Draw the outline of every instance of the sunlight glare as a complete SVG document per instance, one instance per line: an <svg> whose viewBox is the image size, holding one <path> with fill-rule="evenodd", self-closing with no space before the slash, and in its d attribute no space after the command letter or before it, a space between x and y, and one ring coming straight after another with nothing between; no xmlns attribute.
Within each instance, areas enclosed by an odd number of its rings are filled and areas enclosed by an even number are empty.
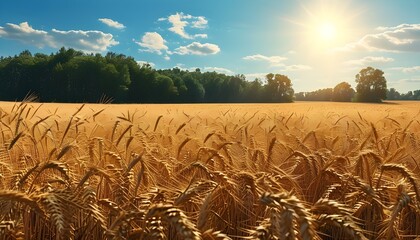
<svg viewBox="0 0 420 240"><path fill-rule="evenodd" d="M321 38L325 41L329 41L333 40L336 36L337 33L336 30L335 26L331 23L330 22L326 22L321 24L318 26L318 33Z"/></svg>
<svg viewBox="0 0 420 240"><path fill-rule="evenodd" d="M342 4L337 2L331 1L318 0L307 4L301 4L299 14L294 14L295 19L288 19L288 21L296 25L300 35L299 37L300 41L299 42L300 46L305 48L308 54L310 52L314 54L323 53L332 54L336 52L334 50L344 46L355 39L356 28L357 18L360 11L356 10L349 11L349 3Z"/></svg>

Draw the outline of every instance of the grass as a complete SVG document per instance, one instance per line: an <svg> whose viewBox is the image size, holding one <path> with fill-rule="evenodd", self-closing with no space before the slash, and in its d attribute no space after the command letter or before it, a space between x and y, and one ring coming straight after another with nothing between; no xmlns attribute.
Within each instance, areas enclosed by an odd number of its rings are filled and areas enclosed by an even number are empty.
<svg viewBox="0 0 420 240"><path fill-rule="evenodd" d="M112 105L42 104L24 102L20 103L0 103L0 239L414 239L420 237L419 167L420 145L420 112L416 103L378 104L317 103L224 105Z"/></svg>

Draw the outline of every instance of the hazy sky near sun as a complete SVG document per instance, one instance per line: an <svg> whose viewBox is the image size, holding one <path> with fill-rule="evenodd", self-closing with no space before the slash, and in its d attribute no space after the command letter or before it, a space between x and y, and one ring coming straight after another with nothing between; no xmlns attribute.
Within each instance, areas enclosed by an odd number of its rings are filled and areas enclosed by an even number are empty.
<svg viewBox="0 0 420 240"><path fill-rule="evenodd" d="M376 0L364 1L360 0L310 1L250 0L105 0L98 1L82 0L45 0L41 1L27 0L1 0L0 5L0 56L12 56L26 49L32 52L52 53L65 46L91 53L105 53L110 51L134 57L139 62L148 62L157 69L177 67L190 70L215 71L231 75L244 74L248 79L263 78L265 74L272 72L286 75L291 79L296 92L313 90L335 86L339 82L346 81L355 86L355 76L363 67L370 66L384 70L389 88L393 87L402 92L420 89L420 0Z"/></svg>

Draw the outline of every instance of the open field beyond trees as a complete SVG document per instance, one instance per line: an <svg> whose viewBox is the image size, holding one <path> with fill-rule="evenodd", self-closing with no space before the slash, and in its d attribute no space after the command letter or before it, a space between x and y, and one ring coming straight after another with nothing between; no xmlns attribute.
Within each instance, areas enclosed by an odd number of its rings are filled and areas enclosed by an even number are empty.
<svg viewBox="0 0 420 240"><path fill-rule="evenodd" d="M241 104L159 105L49 104L0 102L0 239L414 239L420 236L420 115L419 104L414 102L390 102L379 104L312 102L285 104Z"/></svg>

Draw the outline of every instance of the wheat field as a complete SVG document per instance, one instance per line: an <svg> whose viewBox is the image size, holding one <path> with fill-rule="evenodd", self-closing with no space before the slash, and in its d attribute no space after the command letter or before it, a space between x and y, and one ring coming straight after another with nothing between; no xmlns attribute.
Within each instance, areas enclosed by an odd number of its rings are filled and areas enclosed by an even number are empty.
<svg viewBox="0 0 420 240"><path fill-rule="evenodd" d="M401 102L381 104L301 102L289 104L181 105L44 104L28 102L1 102L0 110L0 239L413 239L420 238L420 114L418 102Z"/></svg>

